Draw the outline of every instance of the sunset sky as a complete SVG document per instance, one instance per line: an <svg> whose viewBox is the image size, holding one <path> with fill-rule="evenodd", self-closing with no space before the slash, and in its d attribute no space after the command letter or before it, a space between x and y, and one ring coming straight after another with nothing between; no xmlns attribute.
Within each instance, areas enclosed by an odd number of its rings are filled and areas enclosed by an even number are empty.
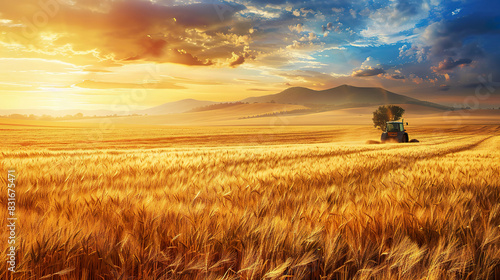
<svg viewBox="0 0 500 280"><path fill-rule="evenodd" d="M119 110L129 106L139 109L187 98L217 101L236 101L247 97L275 93L292 86L326 89L344 84L382 87L394 92L430 101L457 106L478 104L483 107L500 106L500 1L402 1L328 1L240 0L224 2L215 1L133 0L20 0L22 1L0 1L0 109L40 108L45 109L100 109Z"/></svg>

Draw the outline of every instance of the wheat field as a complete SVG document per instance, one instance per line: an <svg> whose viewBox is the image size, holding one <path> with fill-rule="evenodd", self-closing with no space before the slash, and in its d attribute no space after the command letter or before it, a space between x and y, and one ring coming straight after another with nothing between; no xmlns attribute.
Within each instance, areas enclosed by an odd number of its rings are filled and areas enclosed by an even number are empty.
<svg viewBox="0 0 500 280"><path fill-rule="evenodd" d="M421 143L368 145L365 140L378 138L379 132L370 127L281 127L272 129L263 127L165 128L152 129L122 128L104 133L99 140L89 139L87 130L83 128L37 129L4 129L1 149L2 193L6 193L7 169L15 169L18 176L16 197L18 222L17 273L7 273L6 261L0 263L0 279L500 279L500 126L469 126L443 128L423 127L411 129L410 137L419 139ZM0 232L1 241L7 240L7 230ZM7 205L7 196L1 195L1 205ZM2 210L2 221L7 219L7 212ZM4 257L7 252L6 245L2 247Z"/></svg>

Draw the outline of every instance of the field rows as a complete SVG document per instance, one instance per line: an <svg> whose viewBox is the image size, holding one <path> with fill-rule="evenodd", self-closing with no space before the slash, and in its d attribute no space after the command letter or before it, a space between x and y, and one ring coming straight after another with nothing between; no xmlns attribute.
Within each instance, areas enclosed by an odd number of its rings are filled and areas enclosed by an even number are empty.
<svg viewBox="0 0 500 280"><path fill-rule="evenodd" d="M17 168L19 174L18 213L20 217L22 246L18 248L20 269L19 279L34 279L60 272L54 279L129 279L280 279L288 277L295 279L494 279L500 276L500 151L500 136L495 136L496 127L489 127L437 134L433 131L420 131L427 138L419 144L367 145L361 142L347 143L342 135L337 143L324 143L325 131L311 144L243 145L231 146L160 148L153 144L148 149L136 148L136 141L131 141L129 150L111 141L102 148L74 150L34 145L22 150L2 149L2 169ZM294 131L295 137L308 137L310 132ZM0 271L5 271L5 263L1 263ZM1 204L5 204L6 197L0 197Z"/></svg>
<svg viewBox="0 0 500 280"><path fill-rule="evenodd" d="M316 144L336 142L343 142L347 144L359 143L363 144L368 140L380 140L380 132L371 126L317 126L288 127L284 126L258 127L222 127L180 127L156 128L119 128L111 129L89 128L77 128L73 129L65 128L43 130L5 129L1 129L4 137L1 150L16 150L27 151L42 149L56 151L70 151L102 149L169 149L204 147L248 146L275 145ZM449 141L459 137L500 133L500 126L470 126L415 127L410 130L410 138L415 138L427 143L432 143L436 141Z"/></svg>

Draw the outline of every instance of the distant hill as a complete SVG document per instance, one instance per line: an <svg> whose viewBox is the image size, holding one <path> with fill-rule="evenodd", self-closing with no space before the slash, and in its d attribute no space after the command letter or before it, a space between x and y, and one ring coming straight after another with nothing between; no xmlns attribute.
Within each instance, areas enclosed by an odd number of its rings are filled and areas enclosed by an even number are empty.
<svg viewBox="0 0 500 280"><path fill-rule="evenodd" d="M250 97L239 101L223 103L219 102L190 99L185 99L173 102L169 102L158 106L146 109L127 112L117 112L109 110L59 110L61 111L37 109L0 110L0 116L5 116L13 114L38 115L50 115L57 117L82 113L86 116L104 116L117 115L119 116L137 114L142 115L161 115L203 111L214 111L218 109L233 107L240 108L236 105L259 103L286 104L306 106L311 109L310 111L304 110L307 108L300 109L302 114L320 112L350 108L368 107L389 104L401 104L416 105L439 111L446 110L452 110L454 108L434 103L420 100L388 91L382 88L372 87L357 87L346 85L319 91L301 87L295 87L289 88L279 93L255 97ZM266 110L263 114L270 114Z"/></svg>
<svg viewBox="0 0 500 280"><path fill-rule="evenodd" d="M187 112L198 112L215 110L222 109L230 107L245 104L242 102L227 102L223 103L218 103L201 107L195 108Z"/></svg>
<svg viewBox="0 0 500 280"><path fill-rule="evenodd" d="M434 109L439 110L452 110L453 108L430 102L420 100L391 92L381 88L371 87L357 87L345 85L334 88L318 91L302 87L294 87L286 89L280 93L248 98L235 102L228 102L224 103L209 101L203 101L192 99L186 99L167 103L147 109L136 111L132 113L143 115L160 115L204 111L210 111L230 107L244 103L270 103L300 105L312 108L312 111L317 112L348 108L364 107L377 105L394 104L412 104Z"/></svg>
<svg viewBox="0 0 500 280"><path fill-rule="evenodd" d="M447 106L420 100L388 91L382 88L370 87L357 87L345 85L334 88L318 91L302 87L295 87L289 88L279 93L256 97L252 97L241 100L242 102L255 103L260 103L273 102L287 104L294 104L308 106L328 105L334 109L356 107L391 104L414 104L444 110L451 110L452 108Z"/></svg>
<svg viewBox="0 0 500 280"><path fill-rule="evenodd" d="M183 113L194 109L203 107L211 105L218 103L219 102L208 101L204 101L192 99L184 99L178 101L165 103L161 105L154 107L142 110L137 111L133 112L137 114L159 115L179 113Z"/></svg>

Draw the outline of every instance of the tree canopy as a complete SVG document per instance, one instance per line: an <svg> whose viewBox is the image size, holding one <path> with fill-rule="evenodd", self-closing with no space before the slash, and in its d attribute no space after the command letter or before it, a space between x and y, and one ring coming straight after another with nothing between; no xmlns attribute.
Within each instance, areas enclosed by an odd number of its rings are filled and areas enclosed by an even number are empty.
<svg viewBox="0 0 500 280"><path fill-rule="evenodd" d="M385 131L386 127L386 122L391 121L396 121L402 118L402 114L403 115L405 111L402 107L394 105L386 105L388 106L383 105L385 106L380 106L377 110L373 112L373 118L372 118L374 125L374 127L379 128L383 131Z"/></svg>

